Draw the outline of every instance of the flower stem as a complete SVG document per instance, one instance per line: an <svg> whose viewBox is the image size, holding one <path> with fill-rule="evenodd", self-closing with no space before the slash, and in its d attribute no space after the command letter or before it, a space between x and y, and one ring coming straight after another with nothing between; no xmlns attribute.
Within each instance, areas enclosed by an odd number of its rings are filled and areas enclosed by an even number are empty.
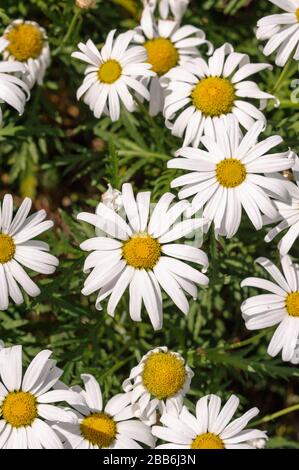
<svg viewBox="0 0 299 470"><path fill-rule="evenodd" d="M290 67L292 63L292 58L290 58L285 65L282 70L277 80L273 89L272 94L279 90L280 87L283 83L288 74Z"/></svg>
<svg viewBox="0 0 299 470"><path fill-rule="evenodd" d="M295 411L299 411L299 404L296 404L279 411L270 415L268 415L258 420L251 423L251 426L256 426L276 419L287 414Z"/></svg>

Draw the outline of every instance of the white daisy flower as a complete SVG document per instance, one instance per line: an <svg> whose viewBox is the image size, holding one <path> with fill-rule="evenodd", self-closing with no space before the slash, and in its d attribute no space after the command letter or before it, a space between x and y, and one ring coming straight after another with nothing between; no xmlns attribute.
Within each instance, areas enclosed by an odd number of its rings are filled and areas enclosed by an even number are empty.
<svg viewBox="0 0 299 470"><path fill-rule="evenodd" d="M290 196L290 202L274 201L276 207L279 215L275 221L280 221L279 225L269 231L265 238L265 242L270 242L280 233L286 229L288 229L287 233L283 236L278 245L280 253L282 256L288 253L296 240L299 236L299 157L295 156L295 164L293 168L293 172L296 183L286 181L287 186ZM285 178L279 174L276 177L285 181ZM269 219L264 222L273 223L273 220Z"/></svg>
<svg viewBox="0 0 299 470"><path fill-rule="evenodd" d="M92 8L96 6L96 0L76 0L76 4L79 8L86 9Z"/></svg>
<svg viewBox="0 0 299 470"><path fill-rule="evenodd" d="M32 202L30 198L26 198L22 203L14 218L13 217L13 199L11 195L5 195L2 204L2 209L0 203L0 310L7 310L9 303L9 297L18 305L23 302L23 296L19 284L30 297L37 297L40 293L40 289L31 279L22 267L22 265L38 273L45 274L52 274L55 270L59 263L58 259L49 253L49 247L47 243L41 241L31 240L35 237L49 229L54 225L52 221L45 221L46 213L43 209L28 217L31 208Z"/></svg>
<svg viewBox="0 0 299 470"><path fill-rule="evenodd" d="M213 51L210 43L206 41L204 32L195 26L185 25L181 27L179 21L161 20L156 21L150 9L146 7L142 14L140 26L135 29L136 33L134 37L135 42L143 45L146 50L148 57L147 59L152 69L157 75L153 77L143 77L142 83L150 90L150 115L154 116L163 111L164 101L164 92L161 83L161 79L168 72L193 57L199 57L198 47L206 43L209 47L209 52Z"/></svg>
<svg viewBox="0 0 299 470"><path fill-rule="evenodd" d="M141 322L141 307L143 302L155 330L162 328L163 321L161 286L168 295L183 313L188 314L189 304L184 291L197 298L197 289L196 284L207 285L209 281L205 275L181 260L199 264L206 268L208 264L207 256L203 251L191 245L174 243L175 241L200 228L207 222L203 219L195 218L176 223L190 204L186 201L181 201L169 207L175 197L170 193L164 194L155 207L150 217L150 192L140 192L135 200L131 184L124 184L122 188L122 197L125 213L128 223L118 214L103 204L98 207L98 214L80 213L77 218L105 231L108 237L99 237L87 240L80 245L81 249L92 252L85 261L84 272L92 270L85 282L82 292L86 296L98 291L96 308L101 309L101 301L110 296L107 308L108 315L114 316L115 310L126 289L129 288L129 310L132 320Z"/></svg>
<svg viewBox="0 0 299 470"><path fill-rule="evenodd" d="M153 435L167 442L167 444L158 445L156 449L254 449L254 447L249 441L260 438L267 439L266 433L257 429L245 429L249 421L259 413L258 408L253 408L235 420L231 421L239 405L239 399L233 394L221 410L221 399L215 395L209 395L198 400L196 407L196 416L193 416L184 405L178 417L167 413L161 416L160 421L164 426L153 426L152 431Z"/></svg>
<svg viewBox="0 0 299 470"><path fill-rule="evenodd" d="M168 162L168 168L176 168L190 171L187 174L172 180L171 187L184 187L178 194L181 199L193 196L192 207L188 214L193 214L204 207L203 217L214 222L216 236L221 235L230 238L235 235L240 225L243 207L257 231L263 227L262 213L274 219L278 215L275 206L270 197L288 198L288 191L284 181L277 180L277 178L267 176L263 174L273 173L274 167L278 172L291 167L294 163L294 157L292 152L288 151L284 153L268 154L269 150L282 142L282 138L278 136L272 136L258 143L258 138L263 129L263 124L260 120L254 124L243 138L237 122L234 118L228 120L228 127L219 119L214 122L216 139L209 136L203 136L202 143L207 150L196 149L191 147L181 148L177 153L180 158L174 158Z"/></svg>
<svg viewBox="0 0 299 470"><path fill-rule="evenodd" d="M248 441L248 443L251 447L252 446L257 449L264 449L266 447L267 441L267 440L262 438L259 438Z"/></svg>
<svg viewBox="0 0 299 470"><path fill-rule="evenodd" d="M4 58L7 60L17 61L22 63L26 69L25 80L30 89L37 83L42 86L45 73L50 63L50 51L46 31L37 23L33 21L27 21L20 19L14 21L4 30L3 37L9 42L4 52Z"/></svg>
<svg viewBox="0 0 299 470"><path fill-rule="evenodd" d="M246 80L249 76L266 69L272 69L271 65L262 63L250 63L249 58L246 54L236 53L230 44L227 43L215 50L207 62L201 58L197 58L184 63L180 66L169 71L165 76L167 85L164 112L167 127L171 129L173 135L184 138L183 147L191 144L197 148L203 134L214 135L215 122L220 118L224 120L229 116L233 114L245 129L249 130L256 120L266 122L265 115L248 101L252 99L260 100L261 104L275 97L261 90L255 82Z"/></svg>
<svg viewBox="0 0 299 470"><path fill-rule="evenodd" d="M293 263L287 254L286 256L281 257L281 263L283 274L280 271L269 259L262 257L256 260L271 276L274 282L256 277L249 277L242 281L241 287L253 287L265 290L270 293L253 296L242 303L241 309L247 329L252 330L266 328L278 325L269 345L268 350L268 354L274 358L282 349L282 359L285 361L292 361L298 359L299 333L299 266Z"/></svg>
<svg viewBox="0 0 299 470"><path fill-rule="evenodd" d="M37 354L28 367L23 377L22 374L22 346L14 346L13 347L1 349L0 356L0 448L15 449L63 448L58 436L44 420L65 421L70 419L68 413L52 403L74 400L78 404L82 402L81 397L71 391L50 390L64 372L56 367L56 362L49 358L53 352L44 350Z"/></svg>
<svg viewBox="0 0 299 470"><path fill-rule="evenodd" d="M169 413L177 413L182 409L184 395L189 392L191 380L194 374L181 355L175 352L169 351L167 347L159 347L150 351L144 355L138 365L132 369L129 378L124 381L123 386L124 391L131 394L131 398L135 415L145 422L150 425L156 424L157 420L157 409L162 415L166 408Z"/></svg>
<svg viewBox="0 0 299 470"><path fill-rule="evenodd" d="M140 77L148 77L156 75L151 69L150 64L146 63L147 55L143 47L139 46L130 46L134 35L134 31L128 31L121 34L114 40L116 30L112 30L108 35L105 44L100 52L92 41L88 40L86 44L79 43L78 47L81 52L74 52L72 56L89 64L85 71L85 78L77 93L77 100L84 96L83 100L93 112L96 118L100 118L103 113L109 116L112 121L117 121L120 116L120 102L122 102L126 109L131 112L134 111L136 106L132 94L129 89L133 90L145 99L149 100L149 93L145 86L140 83Z"/></svg>
<svg viewBox="0 0 299 470"><path fill-rule="evenodd" d="M267 40L267 43L263 50L264 55L268 56L276 52L276 65L283 67L291 56L297 61L299 58L299 0L268 0L272 3L276 5L286 13L275 14L264 17L258 21L257 26L256 35L257 39L264 41Z"/></svg>
<svg viewBox="0 0 299 470"><path fill-rule="evenodd" d="M65 448L80 449L141 449L140 442L150 447L154 446L154 440L149 427L134 418L132 407L130 403L130 394L120 394L116 395L103 406L103 400L100 386L94 377L88 374L82 374L81 377L84 382L85 388L83 391L80 387L73 387L84 401L83 405L76 406L76 402L74 405L74 412L71 413L72 419L72 423L61 422L53 426L64 442Z"/></svg>
<svg viewBox="0 0 299 470"><path fill-rule="evenodd" d="M159 13L162 19L166 19L170 16L173 16L175 20L181 20L189 4L189 0L143 0L144 7L149 6L153 13L156 9L157 5L159 6Z"/></svg>
<svg viewBox="0 0 299 470"><path fill-rule="evenodd" d="M23 114L26 101L30 96L30 91L24 80L13 75L15 72L21 76L25 74L26 70L24 65L20 62L2 61L0 59L0 103L6 103L16 109L20 115ZM0 38L0 54L4 51L8 44L8 42L4 38ZM0 125L2 121L2 111L0 105Z"/></svg>
<svg viewBox="0 0 299 470"><path fill-rule="evenodd" d="M1 339L0 342L0 350L4 348L4 343Z"/></svg>

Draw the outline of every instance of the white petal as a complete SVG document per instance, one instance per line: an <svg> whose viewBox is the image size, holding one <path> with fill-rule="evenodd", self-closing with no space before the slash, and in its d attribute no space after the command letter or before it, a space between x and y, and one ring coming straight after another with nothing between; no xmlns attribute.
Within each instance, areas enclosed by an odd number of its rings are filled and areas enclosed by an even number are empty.
<svg viewBox="0 0 299 470"><path fill-rule="evenodd" d="M0 372L1 374L2 380L8 391L20 390L21 386L22 374L22 346L14 346L9 348L5 348L1 350Z"/></svg>

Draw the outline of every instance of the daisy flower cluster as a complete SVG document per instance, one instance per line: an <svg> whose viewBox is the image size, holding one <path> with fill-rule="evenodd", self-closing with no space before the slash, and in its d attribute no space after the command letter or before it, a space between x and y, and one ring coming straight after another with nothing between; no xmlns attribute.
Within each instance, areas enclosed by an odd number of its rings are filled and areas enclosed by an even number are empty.
<svg viewBox="0 0 299 470"><path fill-rule="evenodd" d="M101 51L89 40L79 44L80 52L73 53L73 57L88 63L83 84L78 91L78 99L82 96L97 118L106 113L114 121L121 117L121 102L129 110L135 109L138 99L149 100L149 113L154 116L163 111L166 124L176 136L183 138L183 146L168 163L168 168L175 168L189 172L171 181L172 188L182 187L178 195L181 202L171 205L175 195L165 193L150 214L150 193L139 193L135 198L130 184L124 184L120 195L113 196L113 187L108 190L105 202L98 205L96 214L80 213L77 218L94 225L98 236L82 243L81 249L91 252L85 260L84 271L89 273L82 291L84 295L97 293L96 308L102 309L102 301L109 297L107 311L112 317L125 292L129 289L129 312L133 321L141 321L141 308L143 303L155 330L162 328L163 290L183 313L188 314L189 305L185 292L197 299L197 285L207 286L208 278L188 263L200 264L205 272L208 264L207 257L198 247L174 243L195 231L207 232L213 224L216 236L234 237L240 227L243 209L257 231L269 220L274 222L279 216L279 205L289 203L290 191L287 181L272 174L290 169L295 165L296 155L289 149L276 153L268 153L275 147L283 143L279 135L260 139L267 123L265 114L250 102L257 99L262 107L275 96L261 90L256 83L247 79L252 75L273 67L266 63L252 64L248 55L235 52L231 44L226 43L213 52L213 46L206 40L204 32L190 25L181 26L182 12L187 2L176 2L176 12L172 2L145 1L139 27L115 37L115 31L110 32ZM212 54L209 59L202 57L199 48L206 45L206 54ZM202 217L191 218L202 210ZM183 222L176 223L179 217L184 217ZM156 16L157 10L162 18Z"/></svg>
<svg viewBox="0 0 299 470"><path fill-rule="evenodd" d="M254 448L251 441L255 439L267 440L266 432L255 429L245 430L247 422L259 413L257 408L252 409L229 424L240 402L236 396L232 396L221 411L221 399L215 395L210 395L200 399L196 406L196 419L183 404L182 398L189 390L193 374L180 354L168 351L165 346L148 352L131 372L129 379L124 382L124 392L116 395L104 403L101 388L95 377L89 374L80 374L85 388L79 386L69 387L59 380L63 372L51 358L52 351L44 350L37 354L23 374L22 367L22 346L5 347L1 342L0 352L0 449L118 449L163 448L213 449L236 448ZM151 426L158 422L155 413L158 408L160 413L160 422L163 426ZM166 444L157 445L157 438Z"/></svg>

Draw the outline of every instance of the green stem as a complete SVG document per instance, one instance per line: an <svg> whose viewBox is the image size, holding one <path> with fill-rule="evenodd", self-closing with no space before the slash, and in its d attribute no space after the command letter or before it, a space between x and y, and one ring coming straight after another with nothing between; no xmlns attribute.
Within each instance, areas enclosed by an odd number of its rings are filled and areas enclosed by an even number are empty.
<svg viewBox="0 0 299 470"><path fill-rule="evenodd" d="M280 87L283 83L288 74L290 67L292 63L292 58L290 58L285 65L282 70L277 80L273 89L272 94L274 94Z"/></svg>
<svg viewBox="0 0 299 470"><path fill-rule="evenodd" d="M299 108L299 102L293 102L289 100L280 100L280 109L288 109L292 108L296 109Z"/></svg>
<svg viewBox="0 0 299 470"><path fill-rule="evenodd" d="M268 333L267 331L263 331L258 334L252 337L245 340L234 343L228 345L227 349L232 350L244 347L248 345L256 343L257 341Z"/></svg>
<svg viewBox="0 0 299 470"><path fill-rule="evenodd" d="M121 368L130 361L135 358L135 355L133 354L131 355L122 361L120 361L117 363L112 367L101 375L100 378L101 380L105 378L110 375L114 374L115 372Z"/></svg>
<svg viewBox="0 0 299 470"><path fill-rule="evenodd" d="M77 22L81 14L81 9L77 7L75 7L75 11L72 19L70 23L67 31L64 37L61 42L60 47L59 45L58 50L59 52L65 43L66 45L72 35L77 25Z"/></svg>
<svg viewBox="0 0 299 470"><path fill-rule="evenodd" d="M270 415L268 415L258 420L251 423L251 426L256 426L276 419L287 414L295 411L299 411L299 404L295 404L297 405L294 405L279 411Z"/></svg>

